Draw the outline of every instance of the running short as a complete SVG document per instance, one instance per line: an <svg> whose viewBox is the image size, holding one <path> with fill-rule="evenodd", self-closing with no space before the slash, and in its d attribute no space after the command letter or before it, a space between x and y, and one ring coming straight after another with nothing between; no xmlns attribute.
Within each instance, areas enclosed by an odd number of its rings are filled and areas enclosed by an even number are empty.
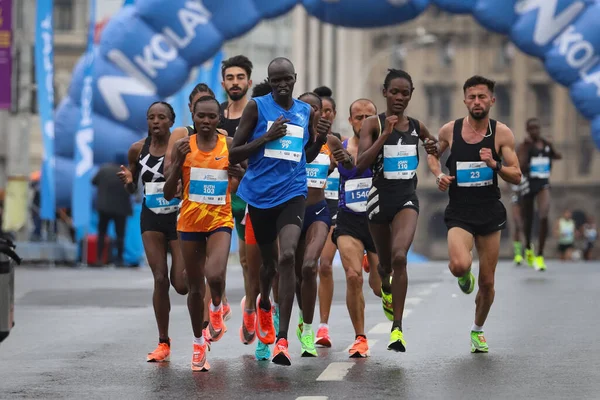
<svg viewBox="0 0 600 400"><path fill-rule="evenodd" d="M184 232L180 231L179 236L180 240L185 241L207 241L209 237L218 232L226 232L230 234L232 233L232 229L228 227L221 227L209 232Z"/></svg>
<svg viewBox="0 0 600 400"><path fill-rule="evenodd" d="M506 229L507 215L506 210L503 204L499 199L490 203L480 204L474 205L450 204L446 207L444 220L448 230L455 227L461 228L475 236L485 236L500 230Z"/></svg>
<svg viewBox="0 0 600 400"><path fill-rule="evenodd" d="M375 191L374 193L369 193L369 198L367 206L367 213L369 217L369 222L375 224L391 224L395 216L404 209L413 209L419 214L419 201L415 192L407 196L401 197L391 195L382 197L380 192ZM374 197L379 196L378 199Z"/></svg>
<svg viewBox="0 0 600 400"><path fill-rule="evenodd" d="M365 249L369 252L376 253L376 249L369 230L367 216L363 215L351 213L340 209L338 213L336 225L332 234L332 241L337 247L337 241L340 236L349 236L361 241Z"/></svg>
<svg viewBox="0 0 600 400"><path fill-rule="evenodd" d="M235 194L231 194L231 200L232 212L234 219L236 231L239 238L243 241L245 241L245 228L242 222L244 218L246 210L246 203L240 198Z"/></svg>
<svg viewBox="0 0 600 400"><path fill-rule="evenodd" d="M535 197L538 194L543 190L550 187L550 184L548 179L529 179L529 191L528 193L524 195L524 197L529 196Z"/></svg>
<svg viewBox="0 0 600 400"><path fill-rule="evenodd" d="M251 218L256 225L254 232L257 244L262 245L272 244L276 239L279 233L284 226L291 225L295 225L302 229L304 219L305 205L305 196L297 196L281 204L271 208L265 209L258 208L248 205L248 210Z"/></svg>
<svg viewBox="0 0 600 400"><path fill-rule="evenodd" d="M338 200L333 200L327 199L326 201L328 206L329 212L329 214L331 218L331 225L334 226L337 217L338 209L338 204L339 204Z"/></svg>
<svg viewBox="0 0 600 400"><path fill-rule="evenodd" d="M158 232L164 234L168 242L169 241L177 240L177 211L169 214L156 214L144 205L141 210L140 221L141 233L147 232Z"/></svg>
<svg viewBox="0 0 600 400"><path fill-rule="evenodd" d="M329 212L329 208L326 201L324 200L317 203L306 207L305 211L304 222L301 234L301 238L305 237L306 234L311 225L316 222L324 222L327 226L328 231L331 225L331 218Z"/></svg>
<svg viewBox="0 0 600 400"><path fill-rule="evenodd" d="M571 249L575 246L572 244L558 244L558 250L561 254L569 249Z"/></svg>
<svg viewBox="0 0 600 400"><path fill-rule="evenodd" d="M249 214L246 214L245 225L245 236L246 242L245 240L246 245L257 245L256 237L255 236L254 231Z"/></svg>

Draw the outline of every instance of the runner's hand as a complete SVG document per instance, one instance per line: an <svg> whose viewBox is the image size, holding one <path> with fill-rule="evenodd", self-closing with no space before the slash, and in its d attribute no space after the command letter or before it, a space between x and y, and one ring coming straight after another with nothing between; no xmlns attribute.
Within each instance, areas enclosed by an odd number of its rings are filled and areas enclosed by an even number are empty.
<svg viewBox="0 0 600 400"><path fill-rule="evenodd" d="M444 174L440 174L437 178L436 181L439 190L445 192L450 186L452 182L455 178L454 176L449 176Z"/></svg>
<svg viewBox="0 0 600 400"><path fill-rule="evenodd" d="M178 140L175 144L176 157L177 161L177 165L182 165L186 158L187 154L191 152L190 144L190 140L189 136L183 138Z"/></svg>
<svg viewBox="0 0 600 400"><path fill-rule="evenodd" d="M286 119L281 115L271 126L270 128L264 136L265 140L269 142L280 139L286 135L287 131L287 127L285 124L291 120Z"/></svg>
<svg viewBox="0 0 600 400"><path fill-rule="evenodd" d="M117 174L117 175L121 180L124 185L125 185L129 184L133 182L133 178L131 172L129 169L122 165L120 165L120 170Z"/></svg>
<svg viewBox="0 0 600 400"><path fill-rule="evenodd" d="M245 171L239 164L235 164L235 165L230 164L228 168L228 175L232 177L241 179L244 175Z"/></svg>
<svg viewBox="0 0 600 400"><path fill-rule="evenodd" d="M336 162L344 164L350 162L351 158L349 154L343 149L338 149L333 152L333 156Z"/></svg>
<svg viewBox="0 0 600 400"><path fill-rule="evenodd" d="M395 126L398 122L398 116L394 115L390 116L388 116L385 121L384 131L383 129L382 135L387 135L391 134Z"/></svg>
<svg viewBox="0 0 600 400"><path fill-rule="evenodd" d="M426 139L423 145L427 153L431 155L438 156L438 148L437 143L439 142L435 139Z"/></svg>
<svg viewBox="0 0 600 400"><path fill-rule="evenodd" d="M496 166L496 162L493 158L491 149L487 148L481 148L479 152L481 160L485 162L487 166L491 168L495 168Z"/></svg>
<svg viewBox="0 0 600 400"><path fill-rule="evenodd" d="M323 118L320 118L317 124L317 128L316 129L318 134L318 138L322 143L326 143L327 139L327 136L331 129L331 121L328 120Z"/></svg>

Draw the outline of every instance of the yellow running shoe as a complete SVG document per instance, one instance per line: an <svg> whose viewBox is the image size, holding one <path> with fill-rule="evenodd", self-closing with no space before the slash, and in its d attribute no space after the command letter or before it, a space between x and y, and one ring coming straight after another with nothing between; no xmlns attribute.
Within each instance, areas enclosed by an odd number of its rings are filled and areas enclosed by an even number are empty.
<svg viewBox="0 0 600 400"><path fill-rule="evenodd" d="M400 329L396 327L391 331L390 336L390 341L387 348L388 350L392 350L398 352L406 352L406 343L403 337L403 333Z"/></svg>
<svg viewBox="0 0 600 400"><path fill-rule="evenodd" d="M542 256L536 256L534 260L534 267L536 271L544 271L547 269L545 264L544 257Z"/></svg>
<svg viewBox="0 0 600 400"><path fill-rule="evenodd" d="M534 257L534 252L533 248L530 248L525 250L525 258L527 262L529 267L533 267L534 261L535 255Z"/></svg>

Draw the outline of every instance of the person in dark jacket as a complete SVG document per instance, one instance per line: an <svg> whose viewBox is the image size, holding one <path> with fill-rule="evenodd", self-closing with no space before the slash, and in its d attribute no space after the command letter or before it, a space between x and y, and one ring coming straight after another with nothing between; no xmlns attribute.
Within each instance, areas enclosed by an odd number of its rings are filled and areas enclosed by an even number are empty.
<svg viewBox="0 0 600 400"><path fill-rule="evenodd" d="M127 161L124 154L118 154L115 158L115 162L103 164L98 171L91 183L97 187L96 206L99 215L98 230L98 263L102 265L102 256L104 249L106 234L109 222L112 220L115 224L117 252L117 258L114 263L118 265L123 265L124 242L126 223L127 217L132 214L132 207L129 193L123 187L121 180L117 174L120 170L120 165Z"/></svg>

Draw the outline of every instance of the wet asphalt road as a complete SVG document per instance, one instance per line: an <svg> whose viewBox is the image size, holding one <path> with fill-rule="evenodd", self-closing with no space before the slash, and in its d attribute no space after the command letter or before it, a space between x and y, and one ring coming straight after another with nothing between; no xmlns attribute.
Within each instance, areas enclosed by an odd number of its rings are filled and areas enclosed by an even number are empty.
<svg viewBox="0 0 600 400"><path fill-rule="evenodd" d="M207 373L192 373L189 367L192 337L185 299L172 291L171 331L172 345L171 362L164 365L145 363L145 355L155 347L157 335L151 303L152 278L149 270L92 270L20 268L16 276L16 325L8 339L0 345L0 398L89 399L189 399L298 399L372 399L376 398L433 399L600 399L600 343L596 338L600 329L598 302L600 290L600 262L562 264L550 261L548 272L542 273L505 263L498 267L496 300L485 328L490 354L470 354L469 333L473 318L475 296L462 294L444 263L415 264L410 266L410 280L404 329L408 350L405 354L386 351L389 328L377 298L365 286L367 334L371 343L371 357L363 360L348 359L346 351L354 337L345 303L345 282L341 267L335 269L336 288L330 324L334 348L319 350L319 358L299 358L300 346L291 330L292 367L278 366L267 361L258 362L253 357L255 345L245 346L240 343L238 332L241 321L239 306L243 286L240 267L229 268L227 291L235 314L228 323L229 332L213 346L208 356L212 369Z"/></svg>

